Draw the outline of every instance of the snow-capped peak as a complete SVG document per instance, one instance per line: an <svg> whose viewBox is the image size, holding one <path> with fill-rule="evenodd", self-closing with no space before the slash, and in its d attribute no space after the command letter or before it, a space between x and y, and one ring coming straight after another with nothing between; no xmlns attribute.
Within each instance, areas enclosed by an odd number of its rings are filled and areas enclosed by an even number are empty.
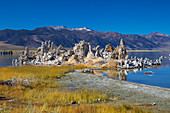
<svg viewBox="0 0 170 113"><path fill-rule="evenodd" d="M65 29L70 30L72 29L65 27L67 26L50 26L48 27L52 28L56 30L58 30Z"/></svg>
<svg viewBox="0 0 170 113"><path fill-rule="evenodd" d="M81 31L92 31L92 30L85 27L79 28L69 28L65 26L49 26L49 28L54 28L52 29L59 30L64 29L74 31L72 30Z"/></svg>
<svg viewBox="0 0 170 113"><path fill-rule="evenodd" d="M72 28L73 30L82 31L92 31L92 30L85 27L81 27L83 28Z"/></svg>

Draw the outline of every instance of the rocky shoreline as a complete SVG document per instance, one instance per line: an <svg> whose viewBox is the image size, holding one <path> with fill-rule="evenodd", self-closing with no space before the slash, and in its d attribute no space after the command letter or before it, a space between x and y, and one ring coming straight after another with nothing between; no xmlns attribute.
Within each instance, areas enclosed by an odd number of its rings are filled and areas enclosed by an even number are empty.
<svg viewBox="0 0 170 113"><path fill-rule="evenodd" d="M12 63L18 65L27 65L25 64L34 65L72 65L83 64L88 66L97 67L110 67L126 69L141 68L146 68L155 65L160 65L163 58L163 55L159 58L154 60L146 58L137 58L136 56L132 57L134 56L129 57L129 55L127 55L127 51L125 45L125 43L122 38L120 41L120 45L115 48L113 48L111 44L106 45L104 49L100 49L99 45L95 47L89 43L84 41L85 40L81 41L72 48L74 49L68 50L66 49L61 45L56 49L55 50L53 42L49 41L42 42L42 43L41 47L39 47L34 55L30 55L29 53L29 49L26 47L25 49L18 59L13 59Z"/></svg>
<svg viewBox="0 0 170 113"><path fill-rule="evenodd" d="M83 64L85 66L90 67L94 67L99 69L114 68L118 70L115 72L111 72L111 74L116 76L120 79L116 80L108 76L100 75L95 74L100 72L90 70L86 69L87 70L76 70L72 72L65 74L71 76L60 77L62 78L57 79L57 83L62 85L66 84L70 84L72 87L90 89L94 89L104 91L108 93L108 94L112 94L119 98L115 99L109 99L116 102L116 104L120 103L121 104L125 102L131 105L142 106L149 106L149 108L154 110L164 112L170 111L169 107L170 105L170 89L147 85L135 83L130 82L122 81L121 80L126 80L130 69L134 69L135 71L149 67L160 65L163 58L163 56L155 60L147 59L149 58L138 58L135 56L128 56L125 47L125 43L121 38L120 45L113 49L111 44L106 45L104 50L98 46L94 47L89 43L82 41L75 45L72 50L67 50L61 46L56 49L53 48L53 42L49 41L50 42L42 42L42 46L37 49L37 52L33 56L29 54L29 50L27 47L18 59L13 60L13 64L26 65L24 64L39 65L56 65L60 66L71 65Z"/></svg>
<svg viewBox="0 0 170 113"><path fill-rule="evenodd" d="M61 78L61 80L58 80L58 83L63 84L70 84L75 87L78 88L87 88L101 90L105 91L118 97L120 98L113 101L116 101L116 104L121 103L127 103L133 105L141 106L145 106L145 108L148 104L149 109L152 109L156 111L157 112L170 112L169 105L170 107L170 90L169 88L165 88L154 86L147 85L136 83L128 82L126 81L116 80L106 76L96 75L89 73L82 73L82 70L76 70L76 71L68 73L66 74L71 76L68 76Z"/></svg>

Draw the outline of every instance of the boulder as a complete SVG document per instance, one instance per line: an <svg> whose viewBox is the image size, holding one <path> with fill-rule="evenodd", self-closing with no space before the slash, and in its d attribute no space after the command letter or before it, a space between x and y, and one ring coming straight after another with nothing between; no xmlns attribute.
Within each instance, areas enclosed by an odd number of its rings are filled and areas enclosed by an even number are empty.
<svg viewBox="0 0 170 113"><path fill-rule="evenodd" d="M109 52L113 52L113 49L112 44L109 44L105 46L105 50L103 51Z"/></svg>

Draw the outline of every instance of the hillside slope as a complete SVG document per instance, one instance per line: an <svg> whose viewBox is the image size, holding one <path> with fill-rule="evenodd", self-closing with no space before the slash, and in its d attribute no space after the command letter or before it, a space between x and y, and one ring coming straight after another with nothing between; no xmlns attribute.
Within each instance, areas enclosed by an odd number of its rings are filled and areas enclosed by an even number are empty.
<svg viewBox="0 0 170 113"><path fill-rule="evenodd" d="M158 33L152 33L148 35L125 34L121 34L116 32L104 32L96 31L89 29L85 27L81 28L68 28L64 26L51 26L47 27L37 28L33 30L12 30L8 29L0 31L0 41L4 41L8 44L10 44L20 46L27 46L33 48L39 47L42 41L46 41L50 40L54 42L55 46L63 45L65 47L69 47L67 48L73 47L75 43L77 43L81 40L86 40L84 41L89 42L94 46L100 45L103 49L108 43L111 43L115 48L118 44L119 46L120 39L124 39L126 43L126 47L129 49L158 49L164 47L168 49L170 46L170 36Z"/></svg>

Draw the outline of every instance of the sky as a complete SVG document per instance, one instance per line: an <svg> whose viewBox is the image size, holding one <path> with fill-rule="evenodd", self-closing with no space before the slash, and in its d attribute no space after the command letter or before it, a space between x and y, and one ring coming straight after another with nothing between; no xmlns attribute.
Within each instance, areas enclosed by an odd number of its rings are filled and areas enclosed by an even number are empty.
<svg viewBox="0 0 170 113"><path fill-rule="evenodd" d="M0 0L0 30L9 29L19 30L20 29L26 29L30 30L34 29L38 27L53 26L59 26L63 25L71 28L86 27L98 31L112 31L121 33L126 34L148 34L152 32L158 32L170 35L170 0Z"/></svg>

